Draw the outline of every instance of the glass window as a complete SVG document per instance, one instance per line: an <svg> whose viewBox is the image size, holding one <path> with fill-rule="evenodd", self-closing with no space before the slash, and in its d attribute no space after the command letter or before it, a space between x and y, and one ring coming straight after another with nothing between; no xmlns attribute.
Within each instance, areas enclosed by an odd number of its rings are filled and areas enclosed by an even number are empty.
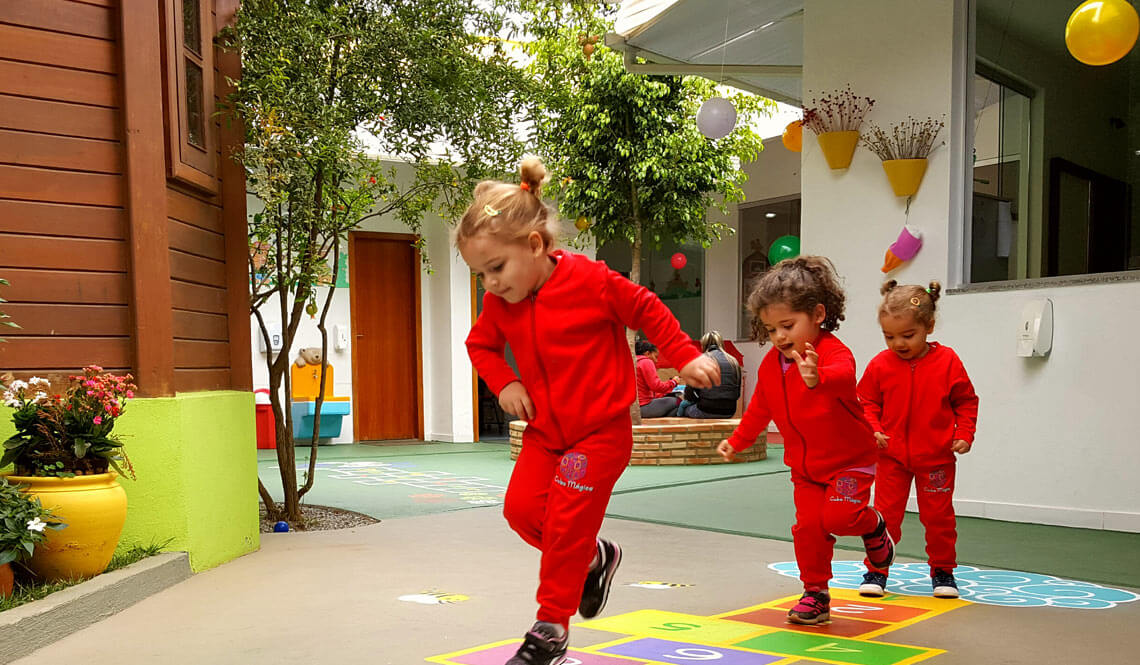
<svg viewBox="0 0 1140 665"><path fill-rule="evenodd" d="M1115 63L1093 67L1077 61L1066 49L1063 29L1075 5L1068 0L1040 0L1030 3L1007 0L974 0L976 61L973 83L973 120L972 201L969 207L967 282L983 282L1140 269L1140 201L1131 194L1140 177L1140 58L1136 48Z"/></svg>
<svg viewBox="0 0 1140 665"><path fill-rule="evenodd" d="M683 331L694 339L699 339L703 333L703 308L702 279L704 275L704 250L696 245L679 246L671 243L665 243L657 249L645 245L642 250L640 283L658 295L678 320ZM612 269L628 277L632 263L631 244L614 242L598 248L597 259L603 261ZM684 268L676 269L671 266L671 257L677 253L685 254L686 260Z"/></svg>
<svg viewBox="0 0 1140 665"><path fill-rule="evenodd" d="M186 80L186 106L187 138L188 142L200 148L205 148L204 132L203 85L203 73L201 67L187 59L185 64Z"/></svg>
<svg viewBox="0 0 1140 665"><path fill-rule="evenodd" d="M184 41L185 47L197 55L201 56L202 52L201 37L201 24L200 5L199 0L182 0L183 19Z"/></svg>
<svg viewBox="0 0 1140 665"><path fill-rule="evenodd" d="M747 308L747 299L754 281L769 268L769 249L775 240L786 235L800 237L800 197L796 196L762 201L752 204L742 204L739 209L739 254L741 258L740 269L740 326L737 339L750 339L752 318Z"/></svg>

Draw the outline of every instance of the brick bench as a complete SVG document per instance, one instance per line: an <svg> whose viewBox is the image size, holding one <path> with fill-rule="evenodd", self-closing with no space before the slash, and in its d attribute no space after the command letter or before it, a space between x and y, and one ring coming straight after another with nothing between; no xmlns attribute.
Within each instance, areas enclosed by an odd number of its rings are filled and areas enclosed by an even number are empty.
<svg viewBox="0 0 1140 665"><path fill-rule="evenodd" d="M643 424L633 426L633 450L630 465L661 465L718 464L725 463L716 451L716 447L722 439L727 438L739 423L739 419L656 418L643 420ZM510 458L516 460L521 449L523 433L527 425L526 421L516 420L509 424ZM753 462L766 459L766 435L762 433L755 445L736 456L736 462Z"/></svg>

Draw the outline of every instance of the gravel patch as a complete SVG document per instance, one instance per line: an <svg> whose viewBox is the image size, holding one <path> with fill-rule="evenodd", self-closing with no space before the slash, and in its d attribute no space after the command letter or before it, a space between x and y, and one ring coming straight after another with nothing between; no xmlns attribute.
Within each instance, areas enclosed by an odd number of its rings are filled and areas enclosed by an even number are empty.
<svg viewBox="0 0 1140 665"><path fill-rule="evenodd" d="M341 529L368 525L381 521L370 516L363 514L339 508L309 504L304 504L302 508L303 518L301 522L289 525L292 530L307 531ZM272 533L275 523L267 519L264 503L259 503L260 533ZM278 508L283 510L283 504L277 503Z"/></svg>

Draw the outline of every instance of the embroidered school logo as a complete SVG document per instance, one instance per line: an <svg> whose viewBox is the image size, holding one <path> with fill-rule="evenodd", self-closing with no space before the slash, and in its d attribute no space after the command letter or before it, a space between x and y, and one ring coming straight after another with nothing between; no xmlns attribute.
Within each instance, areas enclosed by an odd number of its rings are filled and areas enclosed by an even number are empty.
<svg viewBox="0 0 1140 665"><path fill-rule="evenodd" d="M947 484L947 476L945 470L939 469L930 472L928 477L929 481L928 485L932 488L941 488Z"/></svg>
<svg viewBox="0 0 1140 665"><path fill-rule="evenodd" d="M579 453L573 452L565 454L562 458L560 465L560 473L567 481L576 481L580 480L585 476L588 462L586 455Z"/></svg>
<svg viewBox="0 0 1140 665"><path fill-rule="evenodd" d="M854 496L858 491L858 481L852 477L840 477L836 483L836 491L843 496L848 497Z"/></svg>

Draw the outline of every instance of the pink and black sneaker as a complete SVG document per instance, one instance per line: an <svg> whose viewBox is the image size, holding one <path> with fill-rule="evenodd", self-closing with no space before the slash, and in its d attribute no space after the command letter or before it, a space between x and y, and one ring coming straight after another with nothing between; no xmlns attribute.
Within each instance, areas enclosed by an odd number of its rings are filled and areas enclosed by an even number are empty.
<svg viewBox="0 0 1140 665"><path fill-rule="evenodd" d="M884 518L879 514L878 526L871 532L862 536L867 557L871 567L881 570L887 570L895 559L895 545L887 530Z"/></svg>
<svg viewBox="0 0 1140 665"><path fill-rule="evenodd" d="M565 662L567 652L568 636L560 627L550 623L540 621L535 623L531 630L524 636L524 641L512 658L507 661L506 665L560 665Z"/></svg>
<svg viewBox="0 0 1140 665"><path fill-rule="evenodd" d="M830 621L830 597L827 591L805 591L803 595L798 602L788 613L788 622L803 625L814 625Z"/></svg>

